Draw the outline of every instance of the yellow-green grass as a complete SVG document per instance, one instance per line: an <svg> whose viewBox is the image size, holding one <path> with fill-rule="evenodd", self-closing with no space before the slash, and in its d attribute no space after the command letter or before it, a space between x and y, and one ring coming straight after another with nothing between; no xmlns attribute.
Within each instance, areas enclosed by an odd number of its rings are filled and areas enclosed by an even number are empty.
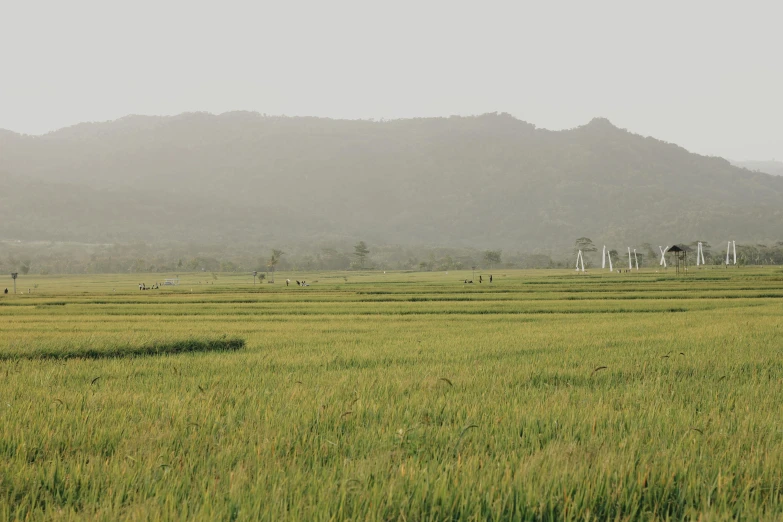
<svg viewBox="0 0 783 522"><path fill-rule="evenodd" d="M781 519L783 508L783 273L778 269L709 269L682 276L653 271L625 274L493 270L494 284L463 284L473 273L364 273L276 274L276 284L252 284L252 276L181 274L181 286L139 292L137 284L155 282L156 276L31 276L18 281L25 294L0 296L0 519L430 520L643 519ZM194 346L189 353L169 354L146 347ZM308 280L310 287L284 286L285 278ZM222 351L219 343L237 339L245 345Z"/></svg>

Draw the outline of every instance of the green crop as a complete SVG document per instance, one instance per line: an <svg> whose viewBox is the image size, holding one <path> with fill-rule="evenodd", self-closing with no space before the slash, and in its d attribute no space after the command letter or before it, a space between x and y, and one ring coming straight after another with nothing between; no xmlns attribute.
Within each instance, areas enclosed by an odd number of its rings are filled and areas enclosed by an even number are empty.
<svg viewBox="0 0 783 522"><path fill-rule="evenodd" d="M781 519L783 507L783 271L767 269L704 269L679 278L664 272L576 275L572 272L496 270L493 284L464 284L471 272L276 274L277 284L252 284L252 276L223 276L207 286L203 274L181 275L181 286L138 292L141 275L36 277L18 281L20 289L38 285L34 292L0 297L0 519L377 520ZM308 280L310 287L284 286L285 278Z"/></svg>

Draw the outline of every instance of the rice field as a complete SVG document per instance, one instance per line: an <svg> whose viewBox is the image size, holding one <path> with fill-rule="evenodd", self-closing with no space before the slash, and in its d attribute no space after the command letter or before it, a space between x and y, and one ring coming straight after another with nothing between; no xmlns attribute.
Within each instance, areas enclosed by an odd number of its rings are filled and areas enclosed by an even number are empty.
<svg viewBox="0 0 783 522"><path fill-rule="evenodd" d="M465 284L473 273L277 273L277 284L253 284L252 276L182 274L180 286L138 291L139 282L153 283L152 275L19 277L17 295L0 295L0 520L684 520L780 520L783 510L783 270L776 268L692 270L685 278L651 270L628 274L493 270L493 283ZM285 286L285 278L307 280L309 287Z"/></svg>

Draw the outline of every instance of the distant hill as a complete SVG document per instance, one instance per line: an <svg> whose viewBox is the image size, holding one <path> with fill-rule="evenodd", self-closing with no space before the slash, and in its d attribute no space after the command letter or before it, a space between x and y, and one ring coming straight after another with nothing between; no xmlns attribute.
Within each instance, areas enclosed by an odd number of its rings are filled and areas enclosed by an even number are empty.
<svg viewBox="0 0 783 522"><path fill-rule="evenodd" d="M678 146L627 132L600 118L572 130L547 131L504 114L375 122L262 116L256 113L237 112L218 115L195 113L169 117L131 116L107 123L85 123L40 136L26 136L0 130L0 238L110 241L297 242L362 239L372 243L424 244L529 250L568 247L580 235L611 244L668 243L701 239L767 240L781 237L783 229L783 178L735 167L723 159L693 154Z"/></svg>
<svg viewBox="0 0 783 522"><path fill-rule="evenodd" d="M732 161L731 163L738 167L745 168L749 170L762 172L773 175L783 176L783 162L771 160L769 161Z"/></svg>

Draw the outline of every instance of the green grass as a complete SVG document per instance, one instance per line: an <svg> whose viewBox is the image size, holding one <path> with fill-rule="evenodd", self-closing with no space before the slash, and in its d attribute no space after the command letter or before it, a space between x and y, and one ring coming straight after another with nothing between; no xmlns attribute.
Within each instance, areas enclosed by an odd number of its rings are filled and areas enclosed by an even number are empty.
<svg viewBox="0 0 783 522"><path fill-rule="evenodd" d="M277 284L253 285L250 276L223 276L207 286L204 274L183 274L180 287L138 292L139 275L34 277L18 280L25 294L0 296L0 519L406 520L781 519L783 505L783 270L769 269L699 270L679 279L668 273L574 275L567 271L493 271L495 283L464 285L468 273L353 273L287 274L292 279L307 279L311 287L284 286L285 274L277 274Z"/></svg>

